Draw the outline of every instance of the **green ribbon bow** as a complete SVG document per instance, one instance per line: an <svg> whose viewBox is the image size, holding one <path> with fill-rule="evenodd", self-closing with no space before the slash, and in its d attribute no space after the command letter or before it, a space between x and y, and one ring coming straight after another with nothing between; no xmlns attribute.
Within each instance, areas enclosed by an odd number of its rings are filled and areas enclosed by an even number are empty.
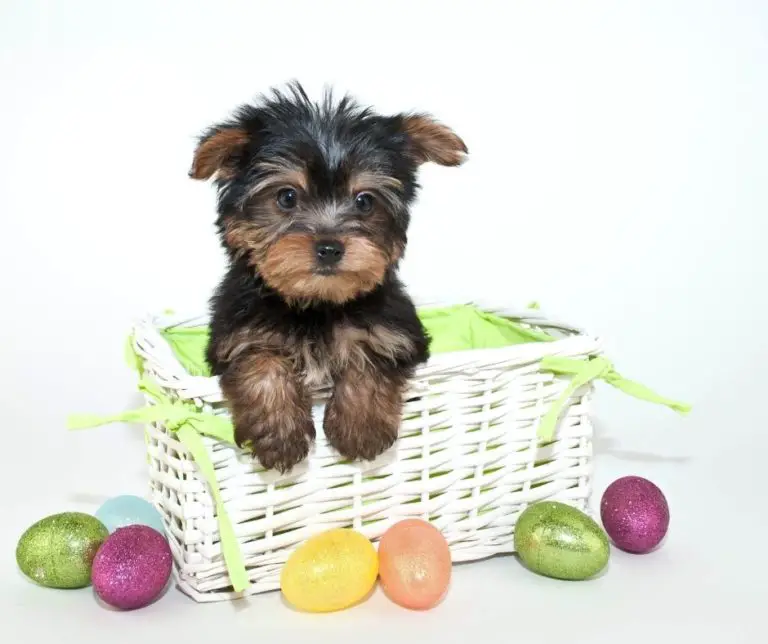
<svg viewBox="0 0 768 644"><path fill-rule="evenodd" d="M541 418L536 435L545 442L553 440L557 423L569 400L578 389L597 379L601 379L635 398L666 406L680 413L688 413L691 409L690 405L664 398L642 384L626 379L615 371L611 362L606 358L599 356L584 360L552 356L548 356L541 360L541 369L562 375L572 376L569 384L559 398L551 406L547 413Z"/></svg>
<svg viewBox="0 0 768 644"><path fill-rule="evenodd" d="M138 386L139 390L150 396L156 403L146 407L110 416L102 417L91 415L71 415L68 420L68 429L84 429L117 422L145 424L160 422L170 431L174 431L178 439L190 453L207 483L215 505L222 552L234 592L246 591L250 584L239 543L219 489L214 467L201 437L205 435L234 445L234 428L230 421L212 414L200 413L194 406L170 399L157 385L142 376ZM142 367L140 359L128 348L126 355L130 365L141 373Z"/></svg>
<svg viewBox="0 0 768 644"><path fill-rule="evenodd" d="M174 432L179 440L191 454L201 474L208 484L216 509L222 552L234 591L240 592L248 588L250 583L237 537L220 492L213 464L202 440L202 434L219 440L234 444L232 423L212 414L205 414L176 401L172 401L161 393L153 384L141 379L139 388L152 396L158 403L144 408L106 417L98 417L90 415L74 415L69 418L68 429L83 429L116 422L147 424L160 421L167 429Z"/></svg>

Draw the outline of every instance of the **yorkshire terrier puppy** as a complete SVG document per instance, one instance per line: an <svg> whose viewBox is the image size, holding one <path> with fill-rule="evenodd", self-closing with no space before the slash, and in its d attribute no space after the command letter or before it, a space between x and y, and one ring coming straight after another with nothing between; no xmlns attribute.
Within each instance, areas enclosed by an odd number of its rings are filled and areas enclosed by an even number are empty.
<svg viewBox="0 0 768 644"><path fill-rule="evenodd" d="M347 459L372 460L393 445L399 430L405 388L416 367L428 359L429 339L396 272L406 246L410 208L418 189L417 170L425 161L453 167L463 162L468 148L450 128L423 114L380 115L346 97L336 102L329 93L320 103L312 102L298 83L239 108L230 119L209 129L199 140L189 175L198 180L214 179L218 190L218 231L228 255L228 270L211 301L211 336L206 357L231 409L237 444L251 450L263 467L286 472L305 458L315 437L311 408L313 388L332 386L323 421L324 432L331 446Z"/></svg>

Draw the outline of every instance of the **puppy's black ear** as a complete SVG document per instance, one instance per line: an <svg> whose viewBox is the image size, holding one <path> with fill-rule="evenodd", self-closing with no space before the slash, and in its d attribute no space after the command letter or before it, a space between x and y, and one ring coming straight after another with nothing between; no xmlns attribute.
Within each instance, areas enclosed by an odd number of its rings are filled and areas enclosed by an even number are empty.
<svg viewBox="0 0 768 644"><path fill-rule="evenodd" d="M446 166L457 166L465 161L468 150L464 142L453 130L437 121L429 115L419 114L402 116L402 129L407 136L409 150L419 164L430 161Z"/></svg>
<svg viewBox="0 0 768 644"><path fill-rule="evenodd" d="M200 180L208 180L216 173L218 178L226 179L234 176L238 162L244 153L251 140L249 132L243 127L232 125L213 127L201 138L195 151L192 166L189 172L190 177Z"/></svg>

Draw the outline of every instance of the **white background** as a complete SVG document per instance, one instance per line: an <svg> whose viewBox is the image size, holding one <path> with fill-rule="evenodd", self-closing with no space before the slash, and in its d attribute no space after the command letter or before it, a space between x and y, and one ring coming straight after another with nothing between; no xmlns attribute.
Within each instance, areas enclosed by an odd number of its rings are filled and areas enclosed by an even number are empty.
<svg viewBox="0 0 768 644"><path fill-rule="evenodd" d="M351 635L362 642L411 639L552 642L698 641L700 635L757 643L766 590L765 415L760 413L766 389L766 218L768 214L768 3L757 1L543 2L363 2L4 1L0 6L0 320L3 504L0 591L1 628L23 632L14 642L72 634L81 642L158 640L194 642L240 638L317 641ZM67 592L34 588L17 572L13 556L16 539L29 524L46 514L72 508L92 512L108 495L145 492L141 429L117 425L74 434L64 430L65 417L72 412L113 413L139 403L121 352L132 319L167 308L202 313L224 266L213 228L214 190L186 178L196 134L257 93L296 77L315 94L329 83L384 111L429 110L464 137L472 156L464 168L425 167L403 274L414 295L439 299L481 299L517 307L538 299L545 310L604 336L608 354L623 374L695 406L687 419L599 387L596 499L611 479L633 472L656 480L671 500L672 528L664 548L644 558L614 553L609 574L589 583L570 584L534 577L509 558L457 567L449 600L429 614L407 614L379 595L350 611L322 617L293 614L275 593L235 605L197 606L173 590L154 606L129 615L105 611L87 591Z"/></svg>

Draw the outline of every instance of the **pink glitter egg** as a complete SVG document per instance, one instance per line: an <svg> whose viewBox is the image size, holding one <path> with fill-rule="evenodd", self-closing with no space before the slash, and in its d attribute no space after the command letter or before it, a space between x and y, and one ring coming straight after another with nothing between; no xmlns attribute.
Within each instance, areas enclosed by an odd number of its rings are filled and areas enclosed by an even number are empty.
<svg viewBox="0 0 768 644"><path fill-rule="evenodd" d="M668 503L662 491L652 482L644 478L636 476L628 476L616 480L605 490L601 502L601 519L606 532L618 548L630 553L643 554L650 552L662 541L667 532L670 518Z"/></svg>
<svg viewBox="0 0 768 644"><path fill-rule="evenodd" d="M166 538L154 529L144 525L131 525L118 529L106 539L93 560L92 573L92 582L96 593L104 602L114 607L125 610L141 608L153 602L163 592L171 573L172 555Z"/></svg>

